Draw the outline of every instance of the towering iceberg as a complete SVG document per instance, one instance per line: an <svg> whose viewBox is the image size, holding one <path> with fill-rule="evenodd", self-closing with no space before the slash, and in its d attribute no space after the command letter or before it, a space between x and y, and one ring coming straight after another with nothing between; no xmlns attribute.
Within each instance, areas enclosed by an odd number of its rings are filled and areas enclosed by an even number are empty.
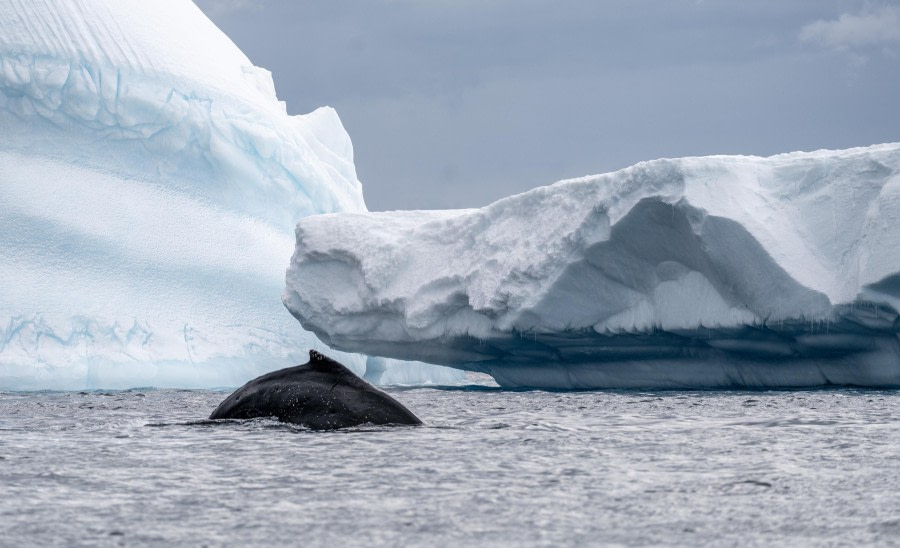
<svg viewBox="0 0 900 548"><path fill-rule="evenodd" d="M632 387L790 387L836 384L900 386L900 166L900 143L847 150L787 154L770 157L721 156L647 161L615 173L568 180L499 201L479 210L328 214L299 221L296 245L283 301L304 327L341 350L442 364L491 374L502 385L565 388Z"/></svg>
<svg viewBox="0 0 900 548"><path fill-rule="evenodd" d="M0 388L70 388L130 386L237 386L260 371L303 361L308 348L326 349L313 335L298 328L279 300L296 220L309 214L366 210L354 166L351 142L334 110L324 107L304 116L290 116L276 96L271 73L254 65L190 0L0 0L0 249ZM339 356L362 374L365 356Z"/></svg>

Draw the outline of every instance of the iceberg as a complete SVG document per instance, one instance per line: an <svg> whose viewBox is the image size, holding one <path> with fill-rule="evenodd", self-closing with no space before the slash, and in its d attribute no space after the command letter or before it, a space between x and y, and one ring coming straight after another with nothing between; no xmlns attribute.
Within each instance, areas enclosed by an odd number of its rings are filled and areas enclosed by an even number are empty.
<svg viewBox="0 0 900 548"><path fill-rule="evenodd" d="M809 387L827 385L900 386L900 143L845 150L782 154L770 157L722 156L652 160L612 173L564 181L500 200L484 208L451 211L349 212L302 218L296 228L296 247L286 279L284 303L301 324L336 349L406 360L416 360L490 374L500 385L568 389L613 388Z"/></svg>
<svg viewBox="0 0 900 548"><path fill-rule="evenodd" d="M266 371L304 362L309 348L327 351L326 345L298 327L279 301L297 219L311 214L367 210L354 166L352 144L335 111L327 106L304 116L290 116L276 94L271 73L255 65L189 0L0 0L0 257L0 389L236 386ZM329 353L363 375L367 357Z"/></svg>

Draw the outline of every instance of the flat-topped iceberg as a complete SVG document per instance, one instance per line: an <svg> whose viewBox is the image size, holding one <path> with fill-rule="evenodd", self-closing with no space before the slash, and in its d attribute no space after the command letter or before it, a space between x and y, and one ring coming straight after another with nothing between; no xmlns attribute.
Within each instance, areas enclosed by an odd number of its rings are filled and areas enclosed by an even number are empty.
<svg viewBox="0 0 900 548"><path fill-rule="evenodd" d="M257 67L189 0L98 0L87 2L60 0L0 0L0 257L0 388L107 388L137 386L237 386L267 370L304 362L309 348L326 349L312 334L302 331L280 303L284 272L293 248L292 230L298 218L317 213L366 210L354 167L352 145L335 111L326 107L304 116L289 116L276 95L270 72ZM365 372L366 356L336 356L361 375Z"/></svg>
<svg viewBox="0 0 900 548"><path fill-rule="evenodd" d="M790 387L829 385L900 386L900 226L900 143L847 150L787 154L770 157L721 156L648 161L614 173L563 181L471 210L329 214L302 219L296 228L297 246L288 272L284 303L303 325L336 349L446 365L492 374L501 385L567 388L630 387Z"/></svg>

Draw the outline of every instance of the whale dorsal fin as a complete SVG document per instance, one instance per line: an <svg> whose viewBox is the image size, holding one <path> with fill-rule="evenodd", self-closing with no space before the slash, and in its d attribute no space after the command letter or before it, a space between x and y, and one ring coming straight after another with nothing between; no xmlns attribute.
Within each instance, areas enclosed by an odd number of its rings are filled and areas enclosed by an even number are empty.
<svg viewBox="0 0 900 548"><path fill-rule="evenodd" d="M309 364L313 369L324 372L329 372L342 375L349 375L353 377L357 376L345 366L342 364L334 360L315 350L309 350Z"/></svg>

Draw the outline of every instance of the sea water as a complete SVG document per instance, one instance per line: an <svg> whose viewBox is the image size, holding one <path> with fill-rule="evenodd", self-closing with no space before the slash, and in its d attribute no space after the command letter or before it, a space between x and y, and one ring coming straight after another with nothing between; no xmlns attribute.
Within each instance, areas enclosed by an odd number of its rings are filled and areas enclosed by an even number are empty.
<svg viewBox="0 0 900 548"><path fill-rule="evenodd" d="M742 392L606 391L582 392L511 391L480 386L387 389L427 423L421 427L361 427L344 431L315 432L267 420L214 423L204 420L228 392L137 389L112 392L0 392L0 545L300 545L304 546L441 545L820 545L900 542L900 392L842 390Z"/></svg>

